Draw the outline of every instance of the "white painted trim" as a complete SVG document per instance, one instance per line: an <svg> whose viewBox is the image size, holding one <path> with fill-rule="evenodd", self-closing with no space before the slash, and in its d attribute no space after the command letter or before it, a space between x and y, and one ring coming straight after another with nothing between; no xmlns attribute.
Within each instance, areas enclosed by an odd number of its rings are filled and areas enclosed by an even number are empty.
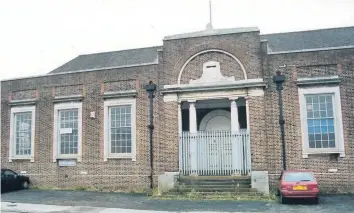
<svg viewBox="0 0 354 213"><path fill-rule="evenodd" d="M195 100L213 100L224 99L228 99L231 97L235 98L240 97L244 97L252 95L248 93L247 89L234 89L236 90L220 91L215 91L197 92L193 92L183 93L179 94L179 101L187 101L192 99Z"/></svg>
<svg viewBox="0 0 354 213"><path fill-rule="evenodd" d="M203 117L200 123L199 130L201 131L205 131L206 128L209 121L213 118L217 116L223 116L228 118L229 120L230 118L230 128L231 126L231 116L230 112L229 112L225 110L214 110L210 112Z"/></svg>
<svg viewBox="0 0 354 213"><path fill-rule="evenodd" d="M10 132L9 153L9 162L12 162L12 160L17 159L28 159L32 161L30 162L34 162L34 155L35 149L34 145L35 141L35 129L36 119L35 106L22 106L20 107L12 107L11 109L10 128ZM31 127L31 154L29 155L16 155L15 153L16 151L14 147L15 141L14 139L15 135L14 129L15 125L14 121L15 115L13 114L17 113L21 113L22 112L31 112L32 114Z"/></svg>
<svg viewBox="0 0 354 213"><path fill-rule="evenodd" d="M240 80L233 82L215 82L202 85L185 84L181 84L165 85L163 87L162 93L167 93L172 92L168 90L177 90L180 92L184 92L187 90L200 91L208 89L209 90L227 89L234 88L244 88L249 87L247 88L260 87L264 87L266 86L266 82L261 78L256 78L258 79L252 79Z"/></svg>
<svg viewBox="0 0 354 213"><path fill-rule="evenodd" d="M297 81L298 82L308 81L313 80L317 81L330 80L339 80L339 76L335 75L336 76L326 76L314 77L310 77L298 78Z"/></svg>
<svg viewBox="0 0 354 213"><path fill-rule="evenodd" d="M346 46L331 47L321 48L306 49L298 50L282 51L272 52L268 52L268 55L285 54L290 53L301 53L306 52L323 51L334 50L349 49L354 48L354 45L350 45Z"/></svg>
<svg viewBox="0 0 354 213"><path fill-rule="evenodd" d="M132 161L136 161L136 99L134 98L116 98L118 99L113 99L104 101L104 161L106 161L110 158L114 158L118 159L127 158L132 159ZM131 142L132 144L131 153L111 154L110 151L110 141L109 128L110 124L109 107L115 106L119 106L122 105L131 105L131 126L132 130L131 135L132 137Z"/></svg>
<svg viewBox="0 0 354 213"><path fill-rule="evenodd" d="M60 103L54 104L54 113L53 134L53 162L56 162L58 158L59 159L77 159L78 163L82 161L82 102L71 102L67 103ZM66 109L78 109L78 154L63 155L59 153L60 149L60 145L58 140L59 128L59 112L60 110L64 110Z"/></svg>
<svg viewBox="0 0 354 213"><path fill-rule="evenodd" d="M264 95L264 89L262 88L252 88L248 89L248 95L253 97L257 96L259 97L263 97Z"/></svg>
<svg viewBox="0 0 354 213"><path fill-rule="evenodd" d="M302 134L302 140L303 158L308 158L309 154L335 153L339 153L341 157L345 157L344 138L343 131L342 114L341 109L340 88L338 85L333 87L322 87L302 88L298 88L300 109L301 126ZM334 104L333 108L334 114L335 136L335 142L336 148L309 148L308 137L307 138L308 133L307 128L307 115L305 95L309 94L334 94Z"/></svg>
<svg viewBox="0 0 354 213"><path fill-rule="evenodd" d="M174 94L165 94L163 97L164 102L177 102L178 98L177 94L176 93Z"/></svg>
<svg viewBox="0 0 354 213"><path fill-rule="evenodd" d="M240 66L242 70L244 75L244 79L247 80L247 74L243 65L238 58L234 55L226 51L219 49L211 49L207 50L201 51L193 55L189 58L187 60L182 67L179 73L177 84L180 85L182 75L184 70L188 63L196 57L202 54L210 52L217 52L225 54L233 58Z"/></svg>

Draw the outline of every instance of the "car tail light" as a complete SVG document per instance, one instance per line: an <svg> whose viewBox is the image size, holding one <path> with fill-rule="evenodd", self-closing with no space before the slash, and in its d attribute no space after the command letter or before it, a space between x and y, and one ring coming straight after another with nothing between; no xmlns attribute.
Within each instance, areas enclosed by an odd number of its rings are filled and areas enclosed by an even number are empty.
<svg viewBox="0 0 354 213"><path fill-rule="evenodd" d="M309 184L308 186L308 190L313 190L318 189L318 185L316 184Z"/></svg>
<svg viewBox="0 0 354 213"><path fill-rule="evenodd" d="M292 186L290 185L282 185L281 189L282 187L282 190L291 190L292 188Z"/></svg>

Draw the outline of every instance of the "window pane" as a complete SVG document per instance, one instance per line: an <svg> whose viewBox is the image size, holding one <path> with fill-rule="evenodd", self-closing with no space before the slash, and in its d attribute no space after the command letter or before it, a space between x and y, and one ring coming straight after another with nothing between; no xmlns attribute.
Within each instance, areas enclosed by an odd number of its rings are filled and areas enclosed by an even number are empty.
<svg viewBox="0 0 354 213"><path fill-rule="evenodd" d="M284 176L284 180L287 182L291 182L306 181L313 181L314 179L314 175L313 177L312 173L306 172L285 172Z"/></svg>
<svg viewBox="0 0 354 213"><path fill-rule="evenodd" d="M335 139L334 123L333 110L333 101L332 103L333 95L331 94L323 94L319 95L309 95L305 96L306 98L307 114L307 118L309 146L311 148L322 148L335 147L334 143Z"/></svg>
<svg viewBox="0 0 354 213"><path fill-rule="evenodd" d="M59 132L60 134L60 154L77 154L78 152L78 109L71 109L69 110L59 110L60 124L61 125L59 125L61 129L71 129L71 131L67 132Z"/></svg>
<svg viewBox="0 0 354 213"><path fill-rule="evenodd" d="M15 127L14 126L15 132L15 149L16 155L30 155L31 153L31 148L32 130L31 132L32 126L31 128L32 122L32 112L23 112L19 113L15 113L14 115L14 119Z"/></svg>
<svg viewBox="0 0 354 213"><path fill-rule="evenodd" d="M111 136L110 141L111 153L131 153L131 106L129 105L126 105L122 106L117 106L111 107L109 108L110 118L110 122L115 124L110 126L110 135Z"/></svg>

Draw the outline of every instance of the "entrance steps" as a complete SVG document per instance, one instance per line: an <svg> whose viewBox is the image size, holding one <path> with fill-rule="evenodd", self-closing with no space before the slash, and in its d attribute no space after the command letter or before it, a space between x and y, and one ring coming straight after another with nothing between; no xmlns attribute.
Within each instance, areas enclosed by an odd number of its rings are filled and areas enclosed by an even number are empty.
<svg viewBox="0 0 354 213"><path fill-rule="evenodd" d="M174 188L161 195L165 197L193 199L193 198L200 199L248 199L252 200L257 199L267 199L268 197L254 189L251 188L251 176L179 176L176 183Z"/></svg>

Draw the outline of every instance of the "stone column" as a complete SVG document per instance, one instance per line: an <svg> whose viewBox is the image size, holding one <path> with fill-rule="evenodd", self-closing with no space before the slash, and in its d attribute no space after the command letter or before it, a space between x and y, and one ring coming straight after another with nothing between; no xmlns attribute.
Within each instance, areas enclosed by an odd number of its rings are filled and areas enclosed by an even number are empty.
<svg viewBox="0 0 354 213"><path fill-rule="evenodd" d="M231 129L232 133L234 133L238 132L240 128L239 124L238 113L238 109L236 101L239 98L234 98L236 99L230 99L231 101L231 105L230 109L231 113Z"/></svg>
<svg viewBox="0 0 354 213"><path fill-rule="evenodd" d="M182 102L178 101L178 134L179 140L178 138L179 144L178 143L179 149L179 154L178 152L179 158L179 171L183 170L183 152L182 145L183 141L182 128L182 116L181 107L181 103Z"/></svg>
<svg viewBox="0 0 354 213"><path fill-rule="evenodd" d="M178 105L178 130L179 136L182 136L182 114L181 107L181 103L179 100Z"/></svg>
<svg viewBox="0 0 354 213"><path fill-rule="evenodd" d="M249 97L246 96L245 98L246 112L247 131L247 135L246 152L246 169L249 171L247 172L251 172L252 165L251 164L251 149L250 132L250 119L249 102Z"/></svg>
<svg viewBox="0 0 354 213"><path fill-rule="evenodd" d="M249 111L250 113L249 108L249 97L245 96L247 97L243 97L245 98L246 114L247 130L249 133L250 129L250 116Z"/></svg>
<svg viewBox="0 0 354 213"><path fill-rule="evenodd" d="M197 133L197 121L196 106L195 108L196 101L194 100L188 101L189 103L189 128L191 133Z"/></svg>
<svg viewBox="0 0 354 213"><path fill-rule="evenodd" d="M196 174L198 166L197 157L198 153L197 146L197 122L196 105L195 107L196 101L194 100L190 100L189 103L189 119L190 139L190 167L191 169L190 174Z"/></svg>
<svg viewBox="0 0 354 213"><path fill-rule="evenodd" d="M238 110L236 100L239 98L230 98L231 103L230 107L231 115L231 130L232 156L232 164L233 174L238 175L239 175L243 167L242 153L243 151L242 143L241 139L238 135L239 131Z"/></svg>

